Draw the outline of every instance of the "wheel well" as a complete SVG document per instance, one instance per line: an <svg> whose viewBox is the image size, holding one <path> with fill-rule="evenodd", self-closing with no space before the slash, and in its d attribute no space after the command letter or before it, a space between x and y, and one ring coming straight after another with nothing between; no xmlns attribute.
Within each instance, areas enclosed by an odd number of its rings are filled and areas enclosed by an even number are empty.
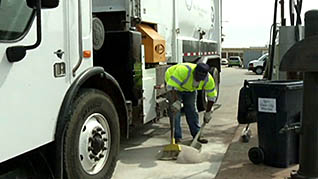
<svg viewBox="0 0 318 179"><path fill-rule="evenodd" d="M93 88L98 89L104 92L109 95L113 102L115 106L118 113L120 126L121 135L122 137L127 136L127 130L128 125L127 112L125 106L126 106L125 101L122 97L122 94L120 90L114 82L108 78L103 77L99 74L93 76L83 84L81 88Z"/></svg>
<svg viewBox="0 0 318 179"><path fill-rule="evenodd" d="M115 79L110 75L106 73L102 67L93 67L87 69L81 74L77 77L68 90L61 106L56 127L55 140L55 162L54 173L56 178L63 178L63 148L65 131L68 120L66 117L68 113L67 107L71 104L81 88L94 88L103 91L110 96L115 106L119 116L119 120L120 126L121 136L128 136L128 118L124 95L121 90L119 85Z"/></svg>
<svg viewBox="0 0 318 179"><path fill-rule="evenodd" d="M210 58L207 60L207 64L211 67L214 67L218 69L219 73L221 72L221 65L220 61L221 63L221 58L219 57L214 58L216 57L212 58ZM220 74L219 77L218 81L220 82Z"/></svg>
<svg viewBox="0 0 318 179"><path fill-rule="evenodd" d="M215 57L217 58L210 58L207 60L207 64L211 67L216 67L220 73L221 71L221 62L220 64L221 58L219 57Z"/></svg>

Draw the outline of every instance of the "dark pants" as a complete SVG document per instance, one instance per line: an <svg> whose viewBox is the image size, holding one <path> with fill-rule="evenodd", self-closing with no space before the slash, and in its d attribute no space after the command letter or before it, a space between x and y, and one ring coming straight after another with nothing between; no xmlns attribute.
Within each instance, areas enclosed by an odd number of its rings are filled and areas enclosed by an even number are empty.
<svg viewBox="0 0 318 179"><path fill-rule="evenodd" d="M182 101L185 115L186 115L186 119L192 136L194 138L197 133L200 129L199 118L198 112L196 106L196 99L197 93L196 91L192 92L179 92L178 90L178 96L181 101ZM176 114L175 125L175 139L181 139L182 137L181 118L181 112L179 112Z"/></svg>

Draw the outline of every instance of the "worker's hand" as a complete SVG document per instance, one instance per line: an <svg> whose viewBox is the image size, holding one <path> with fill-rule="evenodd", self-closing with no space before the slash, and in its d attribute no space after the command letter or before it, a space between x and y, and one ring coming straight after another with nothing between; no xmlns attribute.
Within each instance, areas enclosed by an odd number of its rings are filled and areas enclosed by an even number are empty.
<svg viewBox="0 0 318 179"><path fill-rule="evenodd" d="M210 123L208 122L212 119L212 115L213 111L212 110L208 112L205 112L204 115L204 122L206 123Z"/></svg>
<svg viewBox="0 0 318 179"><path fill-rule="evenodd" d="M167 99L169 102L169 103L173 103L178 100L178 98L177 91L173 90L169 90L171 91L168 91L166 95Z"/></svg>
<svg viewBox="0 0 318 179"><path fill-rule="evenodd" d="M173 112L177 112L181 110L182 104L183 103L179 100L176 100L173 104L172 102L171 109Z"/></svg>

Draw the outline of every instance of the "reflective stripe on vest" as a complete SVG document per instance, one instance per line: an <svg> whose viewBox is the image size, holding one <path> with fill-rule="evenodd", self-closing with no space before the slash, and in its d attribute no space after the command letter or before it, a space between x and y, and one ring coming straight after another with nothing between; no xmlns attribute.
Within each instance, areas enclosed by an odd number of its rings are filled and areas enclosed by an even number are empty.
<svg viewBox="0 0 318 179"><path fill-rule="evenodd" d="M212 92L216 89L214 88L210 90L204 90L208 93Z"/></svg>
<svg viewBox="0 0 318 179"><path fill-rule="evenodd" d="M176 78L177 77L171 76L170 78L179 85L181 86L182 84L183 83Z"/></svg>

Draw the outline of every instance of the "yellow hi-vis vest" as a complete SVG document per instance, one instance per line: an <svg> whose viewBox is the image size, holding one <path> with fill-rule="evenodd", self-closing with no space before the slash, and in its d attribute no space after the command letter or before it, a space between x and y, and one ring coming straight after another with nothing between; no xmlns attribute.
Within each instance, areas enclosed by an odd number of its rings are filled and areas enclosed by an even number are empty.
<svg viewBox="0 0 318 179"><path fill-rule="evenodd" d="M196 90L205 90L206 93L209 101L213 101L215 102L217 95L217 91L215 88L215 83L213 78L208 72L208 74L204 81L200 81L198 87L194 87L193 82L194 84L194 69L195 69L197 65L196 64L188 63L184 63L180 64L174 65L168 68L165 74L165 80L167 84L168 88L172 88L182 92L192 92Z"/></svg>

